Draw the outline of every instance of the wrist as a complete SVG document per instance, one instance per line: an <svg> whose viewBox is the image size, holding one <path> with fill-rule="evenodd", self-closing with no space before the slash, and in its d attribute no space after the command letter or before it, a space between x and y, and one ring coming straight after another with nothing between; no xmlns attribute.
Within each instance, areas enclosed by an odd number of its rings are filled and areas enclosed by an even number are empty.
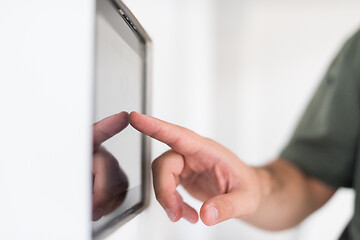
<svg viewBox="0 0 360 240"><path fill-rule="evenodd" d="M263 167L255 168L254 169L258 178L259 185L260 191L260 202L268 197L272 193L274 184L273 183L273 174L271 168L267 166Z"/></svg>

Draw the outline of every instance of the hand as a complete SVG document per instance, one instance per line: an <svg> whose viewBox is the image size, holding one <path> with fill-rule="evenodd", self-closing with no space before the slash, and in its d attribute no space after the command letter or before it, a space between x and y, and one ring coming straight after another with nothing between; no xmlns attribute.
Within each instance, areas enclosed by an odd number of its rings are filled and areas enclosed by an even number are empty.
<svg viewBox="0 0 360 240"><path fill-rule="evenodd" d="M93 155L93 165L92 169L93 173L93 221L98 221L101 217L110 213L119 206L123 202L128 186L128 180L126 174L122 171L116 158L103 147L100 145L105 141L123 130L128 124L128 112L122 112L106 118L94 124L93 127L94 150Z"/></svg>
<svg viewBox="0 0 360 240"><path fill-rule="evenodd" d="M192 207L185 203L180 195L175 188L180 184L194 197L204 202L200 210L200 217L205 224L209 226L234 217L245 218L253 214L257 209L259 205L262 193L259 178L256 171L239 160L235 154L221 145L207 138L205 138L189 130L154 118L134 112L132 112L129 118L130 124L139 131L169 145L171 149L163 154L155 160L152 165L155 192L157 199L167 213L169 218L173 221L177 221L182 217L193 223L198 222L198 213Z"/></svg>

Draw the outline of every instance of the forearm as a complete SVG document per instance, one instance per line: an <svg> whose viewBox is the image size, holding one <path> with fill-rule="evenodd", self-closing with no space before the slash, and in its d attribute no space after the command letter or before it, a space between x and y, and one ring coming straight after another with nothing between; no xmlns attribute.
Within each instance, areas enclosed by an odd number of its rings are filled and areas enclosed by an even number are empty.
<svg viewBox="0 0 360 240"><path fill-rule="evenodd" d="M259 179L261 190L261 198L259 207L255 213L243 219L251 224L267 230L283 230L297 225L309 215L323 205L334 193L335 189L313 178L308 176L303 173L293 165L284 160L279 159L263 167L255 169Z"/></svg>

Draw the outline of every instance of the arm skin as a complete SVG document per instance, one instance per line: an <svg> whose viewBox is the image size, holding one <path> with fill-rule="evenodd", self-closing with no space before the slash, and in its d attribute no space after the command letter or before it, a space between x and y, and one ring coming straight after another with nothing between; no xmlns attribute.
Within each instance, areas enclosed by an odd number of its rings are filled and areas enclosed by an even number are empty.
<svg viewBox="0 0 360 240"><path fill-rule="evenodd" d="M319 208L333 195L336 190L304 174L291 164L281 159L278 159L262 168L253 168L243 163L234 153L212 140L201 136L185 128L168 123L152 117L133 112L129 116L130 124L139 131L169 145L171 149L154 160L152 167L156 198L165 210L171 221L177 221L182 217L193 223L198 221L198 212L185 202L175 188L180 184L194 197L204 202L200 210L200 217L204 224L210 226L231 218L239 218L261 228L269 230L281 230L295 226L315 210Z"/></svg>
<svg viewBox="0 0 360 240"><path fill-rule="evenodd" d="M257 210L251 215L243 219L249 223L264 229L273 231L284 230L295 226L302 222L305 218L325 204L335 193L336 189L316 179L305 174L292 164L283 159L278 159L273 162L261 168L255 168L261 183L260 186L262 190L262 198Z"/></svg>

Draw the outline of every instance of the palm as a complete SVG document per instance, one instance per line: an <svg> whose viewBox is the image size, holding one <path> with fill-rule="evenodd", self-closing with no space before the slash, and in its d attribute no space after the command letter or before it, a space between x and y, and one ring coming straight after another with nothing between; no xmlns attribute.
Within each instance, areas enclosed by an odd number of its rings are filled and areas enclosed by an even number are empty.
<svg viewBox="0 0 360 240"><path fill-rule="evenodd" d="M208 164L208 165L205 169L194 166L191 166L191 162L201 162L196 158L191 157L187 158L184 158L185 166L183 172L180 176L182 185L190 194L199 200L203 201L217 195L226 193L229 184L224 174L219 174L219 169L226 168L223 163Z"/></svg>

